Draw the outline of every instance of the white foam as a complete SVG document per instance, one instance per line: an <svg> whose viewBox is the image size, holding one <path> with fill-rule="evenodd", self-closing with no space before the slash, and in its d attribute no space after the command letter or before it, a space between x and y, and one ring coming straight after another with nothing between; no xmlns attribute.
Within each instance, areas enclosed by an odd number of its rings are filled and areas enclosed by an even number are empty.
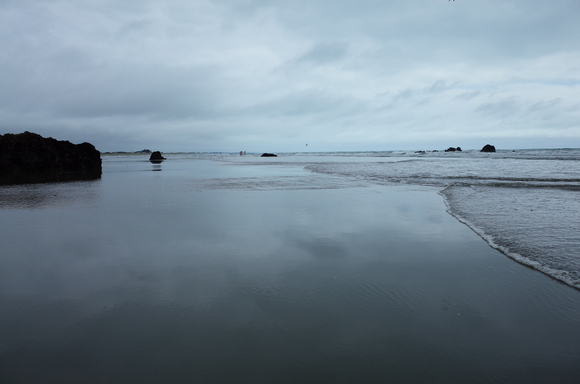
<svg viewBox="0 0 580 384"><path fill-rule="evenodd" d="M482 228L482 226L476 224L460 213L457 206L453 206L450 200L451 194L448 189L440 192L444 199L448 213L470 228L493 248L499 251L519 263L537 270L573 287L580 289L580 279L578 279L578 273L580 270L580 263L574 248L568 249L566 253L560 254L556 261L550 249L551 244L544 244L541 242L534 242L530 239L518 237L518 234L514 234L510 233L510 228L504 226L494 230L500 235L493 235ZM536 252L533 253L533 258L518 252L514 252L510 247L502 244L507 242L508 237L510 242L522 243L531 242L531 245L525 244L525 246L519 248L535 247ZM543 230L553 239L554 243L559 241L556 233L548 233L551 232L559 232L548 225ZM530 228L530 232L534 232L537 228L542 226L535 222ZM476 217L480 211L470 211L469 217ZM481 222L485 224L485 217ZM502 239L502 232L505 234Z"/></svg>

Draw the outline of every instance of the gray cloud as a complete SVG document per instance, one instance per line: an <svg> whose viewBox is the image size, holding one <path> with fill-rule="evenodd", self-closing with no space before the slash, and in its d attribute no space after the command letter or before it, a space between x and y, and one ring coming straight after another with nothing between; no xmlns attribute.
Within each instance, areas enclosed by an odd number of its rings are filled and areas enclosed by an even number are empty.
<svg viewBox="0 0 580 384"><path fill-rule="evenodd" d="M302 63L325 64L334 62L339 60L345 56L347 49L347 45L344 43L333 42L335 43L326 43L318 44L312 48L307 52L296 60L298 63Z"/></svg>
<svg viewBox="0 0 580 384"><path fill-rule="evenodd" d="M512 98L504 99L498 101L488 102L482 104L475 110L482 113L493 117L497 117L508 118L514 115L519 113L522 109L521 105L517 101Z"/></svg>

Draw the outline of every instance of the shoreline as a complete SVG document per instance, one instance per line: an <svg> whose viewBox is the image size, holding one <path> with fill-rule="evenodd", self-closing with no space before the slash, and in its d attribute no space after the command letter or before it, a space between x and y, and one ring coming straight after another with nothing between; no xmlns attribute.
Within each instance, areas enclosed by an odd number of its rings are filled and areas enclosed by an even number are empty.
<svg viewBox="0 0 580 384"><path fill-rule="evenodd" d="M478 227L467 219L453 212L445 195L442 191L437 193L442 196L447 207L447 212L459 222L465 225L475 233L491 247L517 263L536 271L540 272L560 283L580 291L580 283L576 282L568 277L568 272L561 270L556 270L543 265L537 261L531 260L517 253L510 251L507 247L497 244L493 236L489 235L482 229Z"/></svg>
<svg viewBox="0 0 580 384"><path fill-rule="evenodd" d="M44 381L55 384L65 374L79 382L98 373L103 380L165 382L170 371L174 381L191 382L350 382L353 377L368 383L402 382L538 382L537 372L563 383L580 374L577 325L580 320L580 297L576 290L507 258L484 241L474 231L450 215L437 187L378 183L310 172L300 166L230 166L222 162L181 161L177 167L164 163L159 173L151 164L120 159L114 163L105 162L105 171L99 183L51 184L33 187L29 196L13 190L12 197L33 198L46 204L4 208L0 241L6 245L0 264L0 303L6 316L0 317L1 355L0 376L8 383ZM72 364L80 358L84 365ZM17 368L35 366L35 370Z"/></svg>

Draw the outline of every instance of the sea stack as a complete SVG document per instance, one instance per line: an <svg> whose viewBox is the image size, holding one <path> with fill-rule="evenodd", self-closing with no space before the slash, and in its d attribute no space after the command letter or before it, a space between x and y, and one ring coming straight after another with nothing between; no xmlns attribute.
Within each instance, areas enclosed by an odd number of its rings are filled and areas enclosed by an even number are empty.
<svg viewBox="0 0 580 384"><path fill-rule="evenodd" d="M0 135L0 175L78 174L83 175L102 175L102 161L99 152L91 143L73 144L68 141L59 141L51 137L45 138L37 134L26 131L19 134L8 134Z"/></svg>
<svg viewBox="0 0 580 384"><path fill-rule="evenodd" d="M481 152L496 152L496 148L493 145L487 144L481 149L480 153Z"/></svg>
<svg viewBox="0 0 580 384"><path fill-rule="evenodd" d="M160 151L154 151L156 152L152 152L152 153L149 160L154 163L159 163L166 159L166 158L163 157Z"/></svg>

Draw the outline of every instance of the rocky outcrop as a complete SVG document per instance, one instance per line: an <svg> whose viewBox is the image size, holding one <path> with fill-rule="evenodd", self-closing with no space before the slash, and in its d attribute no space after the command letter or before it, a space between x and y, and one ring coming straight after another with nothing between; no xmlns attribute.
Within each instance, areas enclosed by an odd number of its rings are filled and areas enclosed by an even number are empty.
<svg viewBox="0 0 580 384"><path fill-rule="evenodd" d="M447 152L452 152L461 151L463 150L459 147L449 147L449 148L444 151Z"/></svg>
<svg viewBox="0 0 580 384"><path fill-rule="evenodd" d="M264 153L260 156L263 157L277 157L277 155L276 154L268 153Z"/></svg>
<svg viewBox="0 0 580 384"><path fill-rule="evenodd" d="M480 153L481 152L496 152L496 148L493 145L487 144L481 149Z"/></svg>
<svg viewBox="0 0 580 384"><path fill-rule="evenodd" d="M100 176L102 172L102 163L99 151L90 143L73 144L68 141L59 141L53 138L45 138L37 134L26 131L20 134L8 134L0 135L0 176L13 175L68 174L95 175Z"/></svg>
<svg viewBox="0 0 580 384"><path fill-rule="evenodd" d="M152 152L152 153L149 160L154 163L159 163L166 159L166 158L163 157L160 151L154 151L156 152Z"/></svg>

